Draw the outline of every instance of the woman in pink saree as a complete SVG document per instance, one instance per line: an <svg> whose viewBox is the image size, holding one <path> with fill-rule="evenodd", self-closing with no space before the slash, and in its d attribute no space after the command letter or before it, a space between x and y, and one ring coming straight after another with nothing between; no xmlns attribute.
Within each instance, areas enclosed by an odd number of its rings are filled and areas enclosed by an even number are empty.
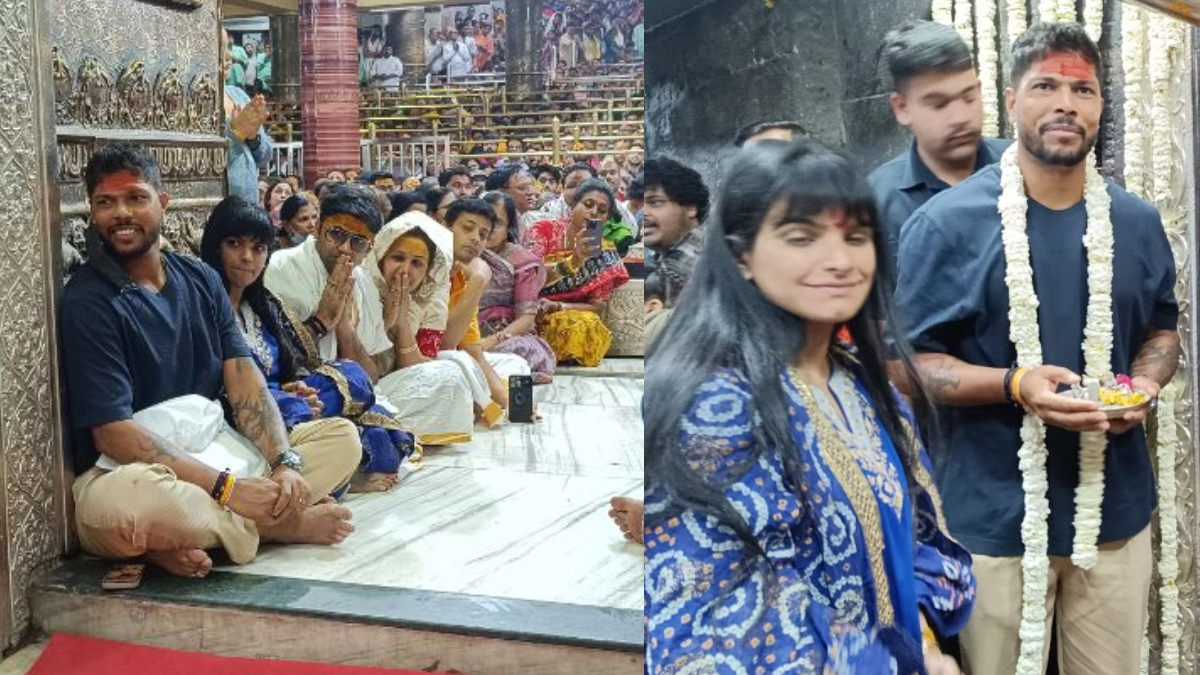
<svg viewBox="0 0 1200 675"><path fill-rule="evenodd" d="M529 362L535 383L550 383L557 358L548 343L538 335L536 323L540 292L546 280L546 270L540 258L518 244L519 228L515 205L510 197L500 192L489 192L483 198L496 210L497 222L482 257L491 268L492 276L480 302L479 319L485 351L516 354Z"/></svg>

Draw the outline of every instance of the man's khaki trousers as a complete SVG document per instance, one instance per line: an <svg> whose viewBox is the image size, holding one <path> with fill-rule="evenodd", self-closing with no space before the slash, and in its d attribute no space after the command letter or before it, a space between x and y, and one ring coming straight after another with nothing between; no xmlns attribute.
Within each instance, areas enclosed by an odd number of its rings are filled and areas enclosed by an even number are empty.
<svg viewBox="0 0 1200 675"><path fill-rule="evenodd" d="M77 478L73 486L76 525L83 550L104 559L124 559L140 556L151 550L202 549L223 548L235 563L244 564L253 560L257 552L259 535L255 524L219 506L206 489L178 479L170 468L157 464L135 463L110 471L93 468ZM345 419L328 419L297 425L290 433L292 448L303 457L305 469L303 474L311 490L310 500L314 503L348 482L361 461L361 447L356 427Z"/></svg>
<svg viewBox="0 0 1200 675"><path fill-rule="evenodd" d="M1043 656L1043 672L1048 658L1052 620L1057 610L1056 632L1061 675L1129 675L1138 673L1153 561L1149 526L1130 539L1101 545L1098 563L1089 571L1074 566L1069 558L1051 556L1045 608L1046 641ZM977 582L977 595L970 621L960 636L968 675L1014 675L1021 643L1018 636L1022 606L1022 570L1020 558L1001 558L973 555L973 569Z"/></svg>

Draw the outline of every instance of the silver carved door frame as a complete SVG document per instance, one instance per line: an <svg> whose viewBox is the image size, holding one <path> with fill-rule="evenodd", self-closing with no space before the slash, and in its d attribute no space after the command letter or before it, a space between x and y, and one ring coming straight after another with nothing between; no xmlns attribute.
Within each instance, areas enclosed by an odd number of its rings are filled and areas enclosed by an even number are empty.
<svg viewBox="0 0 1200 675"><path fill-rule="evenodd" d="M54 102L50 63L49 20L44 0L10 0L0 7L0 24L9 37L0 49L0 118L7 122L0 126L0 327L0 481L4 495L0 523L0 563L5 573L0 580L0 639L5 649L19 643L31 624L26 592L32 577L55 563L66 550L68 538L67 499L68 481L64 468L55 316L62 275L62 256L56 164Z"/></svg>

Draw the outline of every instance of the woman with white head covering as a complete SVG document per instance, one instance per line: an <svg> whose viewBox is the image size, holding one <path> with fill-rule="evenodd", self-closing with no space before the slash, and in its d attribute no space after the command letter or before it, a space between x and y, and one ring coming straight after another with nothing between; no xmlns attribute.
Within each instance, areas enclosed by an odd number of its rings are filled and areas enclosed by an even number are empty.
<svg viewBox="0 0 1200 675"><path fill-rule="evenodd" d="M419 366L431 372L430 364L441 363L439 376L454 382L464 382L468 390L466 407L469 418L475 405L486 424L493 426L503 418L504 407L493 399L487 379L479 365L464 351L442 349L441 344L449 316L450 275L453 264L453 234L424 213L411 212L402 215L386 225L376 237L372 256L364 263L376 284L383 302L383 317L394 346L392 353L381 364L380 373L393 373L380 380L378 387L396 407L423 405L418 400L432 397L427 382L412 384L413 376L404 371ZM445 402L454 416L460 415L462 406L455 400ZM454 365L458 372L453 378L445 365ZM403 421L412 427L412 421L402 416Z"/></svg>
<svg viewBox="0 0 1200 675"><path fill-rule="evenodd" d="M391 352L377 356L382 376L376 387L398 411L397 417L426 445L446 445L470 440L474 424L472 388L462 366L455 362L438 358L441 336L447 322L450 279L452 236L447 230L424 214L409 212L385 225L376 237L372 251L363 264L379 289L383 304L384 322L394 346Z"/></svg>

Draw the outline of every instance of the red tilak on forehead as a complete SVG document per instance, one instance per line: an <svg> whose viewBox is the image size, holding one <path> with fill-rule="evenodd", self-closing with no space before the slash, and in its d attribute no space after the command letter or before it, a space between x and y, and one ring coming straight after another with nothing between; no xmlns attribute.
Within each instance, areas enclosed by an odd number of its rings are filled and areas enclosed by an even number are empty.
<svg viewBox="0 0 1200 675"><path fill-rule="evenodd" d="M96 192L122 192L139 187L144 181L140 176L131 171L121 171L116 173L110 174L103 176L97 186Z"/></svg>
<svg viewBox="0 0 1200 675"><path fill-rule="evenodd" d="M850 225L845 208L840 206L834 206L827 209L828 216L832 224L839 229L844 229Z"/></svg>
<svg viewBox="0 0 1200 675"><path fill-rule="evenodd" d="M1038 75L1056 75L1083 80L1092 80L1096 79L1095 67L1080 55L1075 53L1068 53L1056 52L1048 55L1042 60L1039 66Z"/></svg>

